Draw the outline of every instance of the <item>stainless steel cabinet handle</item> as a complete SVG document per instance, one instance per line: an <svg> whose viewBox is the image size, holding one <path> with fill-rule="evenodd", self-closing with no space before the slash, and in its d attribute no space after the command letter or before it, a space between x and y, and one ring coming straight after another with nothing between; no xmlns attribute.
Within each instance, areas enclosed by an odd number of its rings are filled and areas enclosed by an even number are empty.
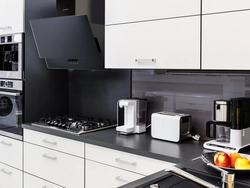
<svg viewBox="0 0 250 188"><path fill-rule="evenodd" d="M41 155L45 158L53 160L57 160L57 157L52 157L45 154Z"/></svg>
<svg viewBox="0 0 250 188"><path fill-rule="evenodd" d="M118 181L125 183L129 183L130 181L124 179L119 176L118 175L115 179Z"/></svg>
<svg viewBox="0 0 250 188"><path fill-rule="evenodd" d="M11 26L7 26L5 27L0 27L1 30L9 29L13 29L12 28Z"/></svg>
<svg viewBox="0 0 250 188"><path fill-rule="evenodd" d="M156 59L152 58L153 59L135 59L135 62L143 64L151 64L156 63Z"/></svg>
<svg viewBox="0 0 250 188"><path fill-rule="evenodd" d="M12 143L7 143L3 141L1 141L1 144L8 146L12 146Z"/></svg>
<svg viewBox="0 0 250 188"><path fill-rule="evenodd" d="M41 187L44 188L46 188L46 186Z"/></svg>
<svg viewBox="0 0 250 188"><path fill-rule="evenodd" d="M49 140L43 139L42 142L53 145L57 145L57 142L47 141Z"/></svg>
<svg viewBox="0 0 250 188"><path fill-rule="evenodd" d="M11 175L12 173L12 172L4 170L6 169L1 169L0 171L6 174Z"/></svg>
<svg viewBox="0 0 250 188"><path fill-rule="evenodd" d="M117 161L115 162L117 162L129 165L134 166L138 165L137 164L136 162L130 162L122 160L119 158L114 159Z"/></svg>

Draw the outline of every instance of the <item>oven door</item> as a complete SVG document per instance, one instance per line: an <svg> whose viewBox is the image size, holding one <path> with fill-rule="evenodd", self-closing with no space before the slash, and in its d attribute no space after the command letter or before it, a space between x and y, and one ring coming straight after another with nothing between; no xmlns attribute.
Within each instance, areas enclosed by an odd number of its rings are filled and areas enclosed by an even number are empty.
<svg viewBox="0 0 250 188"><path fill-rule="evenodd" d="M22 79L22 75L23 69L22 71L23 53L23 46L22 41L23 35L21 34L13 34L9 35L1 35L0 38L0 78L11 79Z"/></svg>
<svg viewBox="0 0 250 188"><path fill-rule="evenodd" d="M21 126L22 120L22 94L21 92L11 91L6 91L0 90L0 134L3 135L18 139L22 139L22 130Z"/></svg>

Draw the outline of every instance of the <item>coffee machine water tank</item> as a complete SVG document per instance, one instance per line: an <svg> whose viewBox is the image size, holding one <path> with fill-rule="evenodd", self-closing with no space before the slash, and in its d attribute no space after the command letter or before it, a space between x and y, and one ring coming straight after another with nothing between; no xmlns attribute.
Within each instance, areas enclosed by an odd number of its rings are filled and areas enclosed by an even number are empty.
<svg viewBox="0 0 250 188"><path fill-rule="evenodd" d="M122 99L118 101L117 106L117 119L118 125L115 129L122 134L142 133L146 131L146 124L147 104L147 100L143 99Z"/></svg>

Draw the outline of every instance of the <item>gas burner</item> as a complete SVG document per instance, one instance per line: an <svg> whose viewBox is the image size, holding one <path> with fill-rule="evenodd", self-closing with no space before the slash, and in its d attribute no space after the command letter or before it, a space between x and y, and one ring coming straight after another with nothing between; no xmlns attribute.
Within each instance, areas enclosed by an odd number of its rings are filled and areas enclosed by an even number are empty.
<svg viewBox="0 0 250 188"><path fill-rule="evenodd" d="M88 117L70 116L57 116L53 118L51 117L44 118L40 118L39 122L32 123L32 125L37 126L48 128L52 128L58 130L71 133L80 135L85 133L92 132L113 127L117 126L116 125L116 121L112 122L109 120L104 120L100 118L96 119L92 117Z"/></svg>

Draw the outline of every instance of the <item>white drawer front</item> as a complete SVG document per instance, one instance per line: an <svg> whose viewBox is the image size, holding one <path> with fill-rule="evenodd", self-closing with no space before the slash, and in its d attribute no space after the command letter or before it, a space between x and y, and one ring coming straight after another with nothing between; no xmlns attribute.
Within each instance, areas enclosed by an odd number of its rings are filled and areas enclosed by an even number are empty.
<svg viewBox="0 0 250 188"><path fill-rule="evenodd" d="M0 158L0 162L4 163L19 169L22 170L23 168L23 143L24 142L13 139L2 136L0 136L0 152L1 150Z"/></svg>
<svg viewBox="0 0 250 188"><path fill-rule="evenodd" d="M64 188L60 186L54 184L41 179L28 174L24 173L24 188Z"/></svg>
<svg viewBox="0 0 250 188"><path fill-rule="evenodd" d="M174 165L174 163L167 162L136 155L123 152L93 145L87 144L86 145L86 159L90 160L95 161L109 165L134 172L145 175L149 175L164 169L165 168Z"/></svg>
<svg viewBox="0 0 250 188"><path fill-rule="evenodd" d="M0 163L0 187L3 188L23 188L23 172L21 171L6 165Z"/></svg>
<svg viewBox="0 0 250 188"><path fill-rule="evenodd" d="M250 9L250 1L248 0L213 0L202 0L202 12L203 14L212 13L220 12L231 11L242 10L246 9Z"/></svg>
<svg viewBox="0 0 250 188"><path fill-rule="evenodd" d="M24 141L27 142L39 145L45 147L60 151L68 153L72 155L75 155L80 157L84 157L84 143L68 139L52 135L48 134L42 133L35 131L24 129Z"/></svg>
<svg viewBox="0 0 250 188"><path fill-rule="evenodd" d="M47 180L64 187L71 188L83 188L84 182L84 159L67 154L34 145L28 143L24 143L24 171Z"/></svg>
<svg viewBox="0 0 250 188"><path fill-rule="evenodd" d="M112 24L116 24L121 23L141 21L166 18L174 17L200 14L200 0L157 0L157 2L154 0L118 0L120 1L114 0L105 0L105 25Z"/></svg>
<svg viewBox="0 0 250 188"><path fill-rule="evenodd" d="M193 16L191 17L173 19L169 19L154 21L117 25L105 26L105 37L106 41L105 46L105 68L121 68L144 69L200 69L200 16Z"/></svg>
<svg viewBox="0 0 250 188"><path fill-rule="evenodd" d="M86 187L84 188L96 188L100 187L111 188L115 188L123 185L141 178L145 177L145 176L130 172L113 167L95 162L87 160L86 161ZM101 181L97 181L97 177L101 177Z"/></svg>

